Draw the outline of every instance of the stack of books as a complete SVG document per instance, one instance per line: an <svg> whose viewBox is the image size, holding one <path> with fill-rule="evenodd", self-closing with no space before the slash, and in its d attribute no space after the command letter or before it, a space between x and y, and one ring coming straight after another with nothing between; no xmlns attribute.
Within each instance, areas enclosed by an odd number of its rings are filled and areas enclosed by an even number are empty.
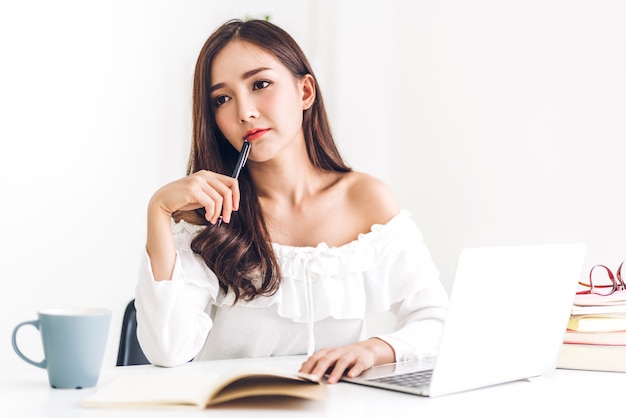
<svg viewBox="0 0 626 418"><path fill-rule="evenodd" d="M558 368L571 369L607 371L626 372L626 290L620 290L606 296L591 294L576 295L558 364Z"/></svg>

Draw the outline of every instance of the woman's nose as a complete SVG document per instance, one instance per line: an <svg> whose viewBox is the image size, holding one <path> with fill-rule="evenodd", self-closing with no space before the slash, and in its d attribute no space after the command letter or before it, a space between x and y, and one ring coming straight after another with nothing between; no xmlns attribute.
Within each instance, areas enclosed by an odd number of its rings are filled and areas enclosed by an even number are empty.
<svg viewBox="0 0 626 418"><path fill-rule="evenodd" d="M239 118L242 123L258 117L258 110L253 100L246 98L240 98L239 102L238 111Z"/></svg>

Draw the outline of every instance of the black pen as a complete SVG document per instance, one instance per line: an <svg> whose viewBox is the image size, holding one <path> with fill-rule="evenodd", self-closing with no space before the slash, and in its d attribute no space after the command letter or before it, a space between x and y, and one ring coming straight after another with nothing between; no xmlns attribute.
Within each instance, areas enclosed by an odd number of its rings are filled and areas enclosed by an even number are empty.
<svg viewBox="0 0 626 418"><path fill-rule="evenodd" d="M233 172L231 177L238 180L239 175L247 160L250 150L251 145L249 141L244 140L240 153ZM222 223L222 215L220 215L217 222L217 226L220 226Z"/></svg>

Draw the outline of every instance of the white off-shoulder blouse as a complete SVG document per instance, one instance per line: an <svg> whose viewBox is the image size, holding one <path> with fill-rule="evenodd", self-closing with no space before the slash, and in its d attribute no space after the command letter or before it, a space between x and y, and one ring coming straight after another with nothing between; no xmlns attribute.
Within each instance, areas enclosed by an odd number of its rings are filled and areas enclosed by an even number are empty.
<svg viewBox="0 0 626 418"><path fill-rule="evenodd" d="M339 247L330 247L323 243L313 247L296 247L272 244L284 278L279 289L273 296L262 296L248 302L241 300L233 306L234 294L220 290L217 277L190 248L190 241L202 227L180 222L172 225L177 254L172 280L154 281L147 254L142 262L136 291L137 335L146 357L154 364L165 366L179 365L192 359L200 360L306 354L325 347L334 347L353 343L368 337L366 315L391 310L395 315L395 329L383 335L375 335L394 347L397 361L434 354L437 348L448 303L448 296L439 279L439 273L415 223L407 211L402 211L384 225L373 225L370 232L360 235L355 241Z"/></svg>

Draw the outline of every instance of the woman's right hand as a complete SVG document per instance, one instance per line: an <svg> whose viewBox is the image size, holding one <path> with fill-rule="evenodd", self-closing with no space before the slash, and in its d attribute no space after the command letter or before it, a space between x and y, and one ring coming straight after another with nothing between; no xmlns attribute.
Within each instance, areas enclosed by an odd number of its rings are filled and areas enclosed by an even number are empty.
<svg viewBox="0 0 626 418"><path fill-rule="evenodd" d="M158 281L171 279L176 259L176 251L171 230L171 224L172 214L177 211L186 211L204 208L206 221L216 224L221 214L223 223L230 223L232 212L239 209L240 195L238 181L234 178L213 172L202 170L163 186L153 194L148 206L148 218L146 250L150 259L151 267L154 279Z"/></svg>
<svg viewBox="0 0 626 418"><path fill-rule="evenodd" d="M186 211L205 208L205 217L209 223L215 224L221 214L223 223L230 222L232 212L238 210L240 198L238 181L232 177L205 170L201 170L166 185L156 191L149 203L149 211L158 210L169 218L175 211Z"/></svg>

